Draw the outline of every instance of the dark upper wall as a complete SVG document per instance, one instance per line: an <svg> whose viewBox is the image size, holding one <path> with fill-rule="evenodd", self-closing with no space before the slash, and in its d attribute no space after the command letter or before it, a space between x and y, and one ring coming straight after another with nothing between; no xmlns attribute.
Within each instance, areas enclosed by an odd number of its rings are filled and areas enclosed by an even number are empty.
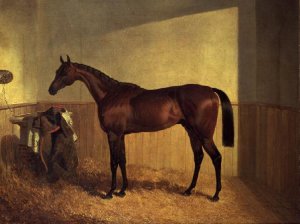
<svg viewBox="0 0 300 224"><path fill-rule="evenodd" d="M239 75L238 82L239 89L238 90L238 97L240 102L247 102L256 103L256 56L257 52L256 45L256 0L249 0L245 1L241 0L238 3L238 12L239 10L238 19L238 71Z"/></svg>
<svg viewBox="0 0 300 224"><path fill-rule="evenodd" d="M299 85L298 66L299 68L298 55L298 0L289 0L285 1L277 0L258 0L254 1L239 1L239 101L256 103L255 102L272 104L290 106L296 107L298 100L297 98Z"/></svg>
<svg viewBox="0 0 300 224"><path fill-rule="evenodd" d="M257 33L256 37L257 41L256 47L257 51L257 76L256 80L257 90L257 101L260 102L268 103L291 106L297 106L298 99L299 77L298 69L299 65L298 56L298 15L299 5L298 0L287 0L283 1L279 0L258 0L256 3L256 21Z"/></svg>

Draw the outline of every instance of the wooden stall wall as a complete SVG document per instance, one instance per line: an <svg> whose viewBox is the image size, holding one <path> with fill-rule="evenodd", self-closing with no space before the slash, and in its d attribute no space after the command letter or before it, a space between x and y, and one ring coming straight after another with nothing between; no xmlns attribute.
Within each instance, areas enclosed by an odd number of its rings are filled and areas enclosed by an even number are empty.
<svg viewBox="0 0 300 224"><path fill-rule="evenodd" d="M222 173L226 176L240 176L267 186L272 190L294 199L293 195L297 195L299 184L297 177L299 163L296 158L299 158L298 150L299 140L300 112L294 109L275 106L247 104L233 105L235 122L235 148L222 147L222 132L221 113L219 114L215 137L216 144L223 156ZM159 132L131 134L126 137L126 152L128 165L138 165L158 170L163 169L171 169L191 173L194 165L192 152L188 136L180 125ZM100 128L97 113L97 107L95 103L58 103L63 105L69 110L73 112L74 128L80 138L77 143L80 162L89 157L101 163L99 169L105 172L109 171L109 150L106 135ZM12 125L8 120L13 114L6 108L0 108L1 121L0 126L1 143L0 148L0 176L4 177L8 175L12 164L19 157L17 148L19 131L16 125ZM56 103L44 103L19 105L12 108L14 114L18 115L47 109ZM205 155L200 172L215 173L209 157Z"/></svg>
<svg viewBox="0 0 300 224"><path fill-rule="evenodd" d="M246 104L240 105L239 112L239 160L238 164L239 176L266 186L272 191L279 193L291 201L295 202L299 187L299 180L297 176L298 170L299 147L300 117L300 111L292 108L268 105L263 105Z"/></svg>
<svg viewBox="0 0 300 224"><path fill-rule="evenodd" d="M298 188L297 197L296 196L297 200L297 207L300 211L300 113L298 110L297 121L297 127L296 131L297 135L296 136L297 140L296 144L298 152L298 156L295 158L298 160L297 165L298 169L297 174L298 178L295 179L298 179L296 184L296 188Z"/></svg>
<svg viewBox="0 0 300 224"><path fill-rule="evenodd" d="M0 107L0 179L7 177L10 173L13 164L18 161L18 152L19 134L19 130L18 126L10 124L9 118L15 115L20 115L28 113L32 113L36 111L38 105L34 104L21 104L17 105L12 105L11 108L12 111L6 107Z"/></svg>
<svg viewBox="0 0 300 224"><path fill-rule="evenodd" d="M158 170L161 169L171 169L181 171L189 171L192 176L192 171L194 167L193 155L188 136L181 125L176 126L159 132L145 133L140 133L127 135L125 139L126 145L126 156L128 165L138 165ZM100 129L97 113L97 107L95 103L51 103L43 102L38 104L38 110L45 110L53 105L64 105L68 110L73 112L74 128L80 138L77 143L80 161L89 156L101 164L102 171L109 171L109 149L106 134ZM222 165L223 175L230 176L237 176L237 144L238 138L236 134L235 139L235 147L222 147L222 128L221 109L220 111L215 136L216 144L220 151L223 157L223 161ZM214 173L214 168L209 157L206 153L201 167L202 172L210 173ZM238 124L237 120L238 116L238 105L233 105L234 112L236 133L237 133Z"/></svg>

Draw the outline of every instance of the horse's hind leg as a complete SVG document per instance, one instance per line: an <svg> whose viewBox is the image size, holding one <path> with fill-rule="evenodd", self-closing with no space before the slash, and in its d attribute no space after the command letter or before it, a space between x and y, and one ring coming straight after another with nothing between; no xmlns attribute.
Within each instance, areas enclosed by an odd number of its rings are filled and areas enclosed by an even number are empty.
<svg viewBox="0 0 300 224"><path fill-rule="evenodd" d="M187 189L183 194L183 195L187 196L191 195L191 191L195 188L197 181L200 168L203 157L204 156L202 148L202 144L200 140L194 132L194 131L191 130L186 128L187 131L189 136L192 148L194 155L194 164L195 164L193 177L190 185Z"/></svg>
<svg viewBox="0 0 300 224"><path fill-rule="evenodd" d="M219 193L221 190L221 165L222 157L214 143L214 142L211 138L210 140L206 139L205 141L204 139L203 145L205 150L209 155L213 163L215 169L216 179L216 191L213 197L212 198L213 201L218 201L219 199Z"/></svg>

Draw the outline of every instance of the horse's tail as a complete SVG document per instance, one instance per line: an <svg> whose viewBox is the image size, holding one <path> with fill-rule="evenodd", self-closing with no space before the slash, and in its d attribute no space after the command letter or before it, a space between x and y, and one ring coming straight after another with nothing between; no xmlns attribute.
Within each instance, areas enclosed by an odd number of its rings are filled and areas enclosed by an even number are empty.
<svg viewBox="0 0 300 224"><path fill-rule="evenodd" d="M232 106L230 101L228 97L222 90L214 88L211 89L219 96L221 102L222 112L222 121L223 125L222 136L223 145L232 147L234 144L234 130L233 115Z"/></svg>

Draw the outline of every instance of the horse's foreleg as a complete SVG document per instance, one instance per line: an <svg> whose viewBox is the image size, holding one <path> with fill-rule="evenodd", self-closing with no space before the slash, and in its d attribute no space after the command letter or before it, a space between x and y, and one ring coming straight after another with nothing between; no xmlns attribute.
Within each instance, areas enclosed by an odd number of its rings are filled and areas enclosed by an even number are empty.
<svg viewBox="0 0 300 224"><path fill-rule="evenodd" d="M220 153L214 143L213 140L208 140L203 143L204 148L209 155L213 163L215 169L216 179L216 191L213 197L212 198L213 201L218 201L219 199L219 193L221 190L221 165L222 157Z"/></svg>
<svg viewBox="0 0 300 224"><path fill-rule="evenodd" d="M186 196L187 196L191 195L191 191L195 188L197 181L200 168L202 161L204 156L202 148L202 144L200 140L193 131L186 129L189 135L190 139L190 141L194 155L194 164L195 164L193 177L190 185L187 190L182 194Z"/></svg>
<svg viewBox="0 0 300 224"><path fill-rule="evenodd" d="M104 198L107 199L111 199L116 188L116 175L119 159L118 150L119 152L120 145L120 141L118 136L112 133L109 133L108 135L108 139L110 151L110 162L112 179L111 180L111 188Z"/></svg>
<svg viewBox="0 0 300 224"><path fill-rule="evenodd" d="M122 179L123 183L121 189L118 193L116 193L117 196L124 197L126 195L125 190L127 189L128 183L126 169L126 161L125 146L124 135L121 140L120 146L119 157L119 163L122 175Z"/></svg>
<svg viewBox="0 0 300 224"><path fill-rule="evenodd" d="M111 160L110 164L111 168L111 176L112 174L111 179L112 177L111 182L111 187L109 191L108 191L104 197L104 199L110 199L114 196L112 196L116 188L116 173L118 165L116 158L113 158L111 155Z"/></svg>

